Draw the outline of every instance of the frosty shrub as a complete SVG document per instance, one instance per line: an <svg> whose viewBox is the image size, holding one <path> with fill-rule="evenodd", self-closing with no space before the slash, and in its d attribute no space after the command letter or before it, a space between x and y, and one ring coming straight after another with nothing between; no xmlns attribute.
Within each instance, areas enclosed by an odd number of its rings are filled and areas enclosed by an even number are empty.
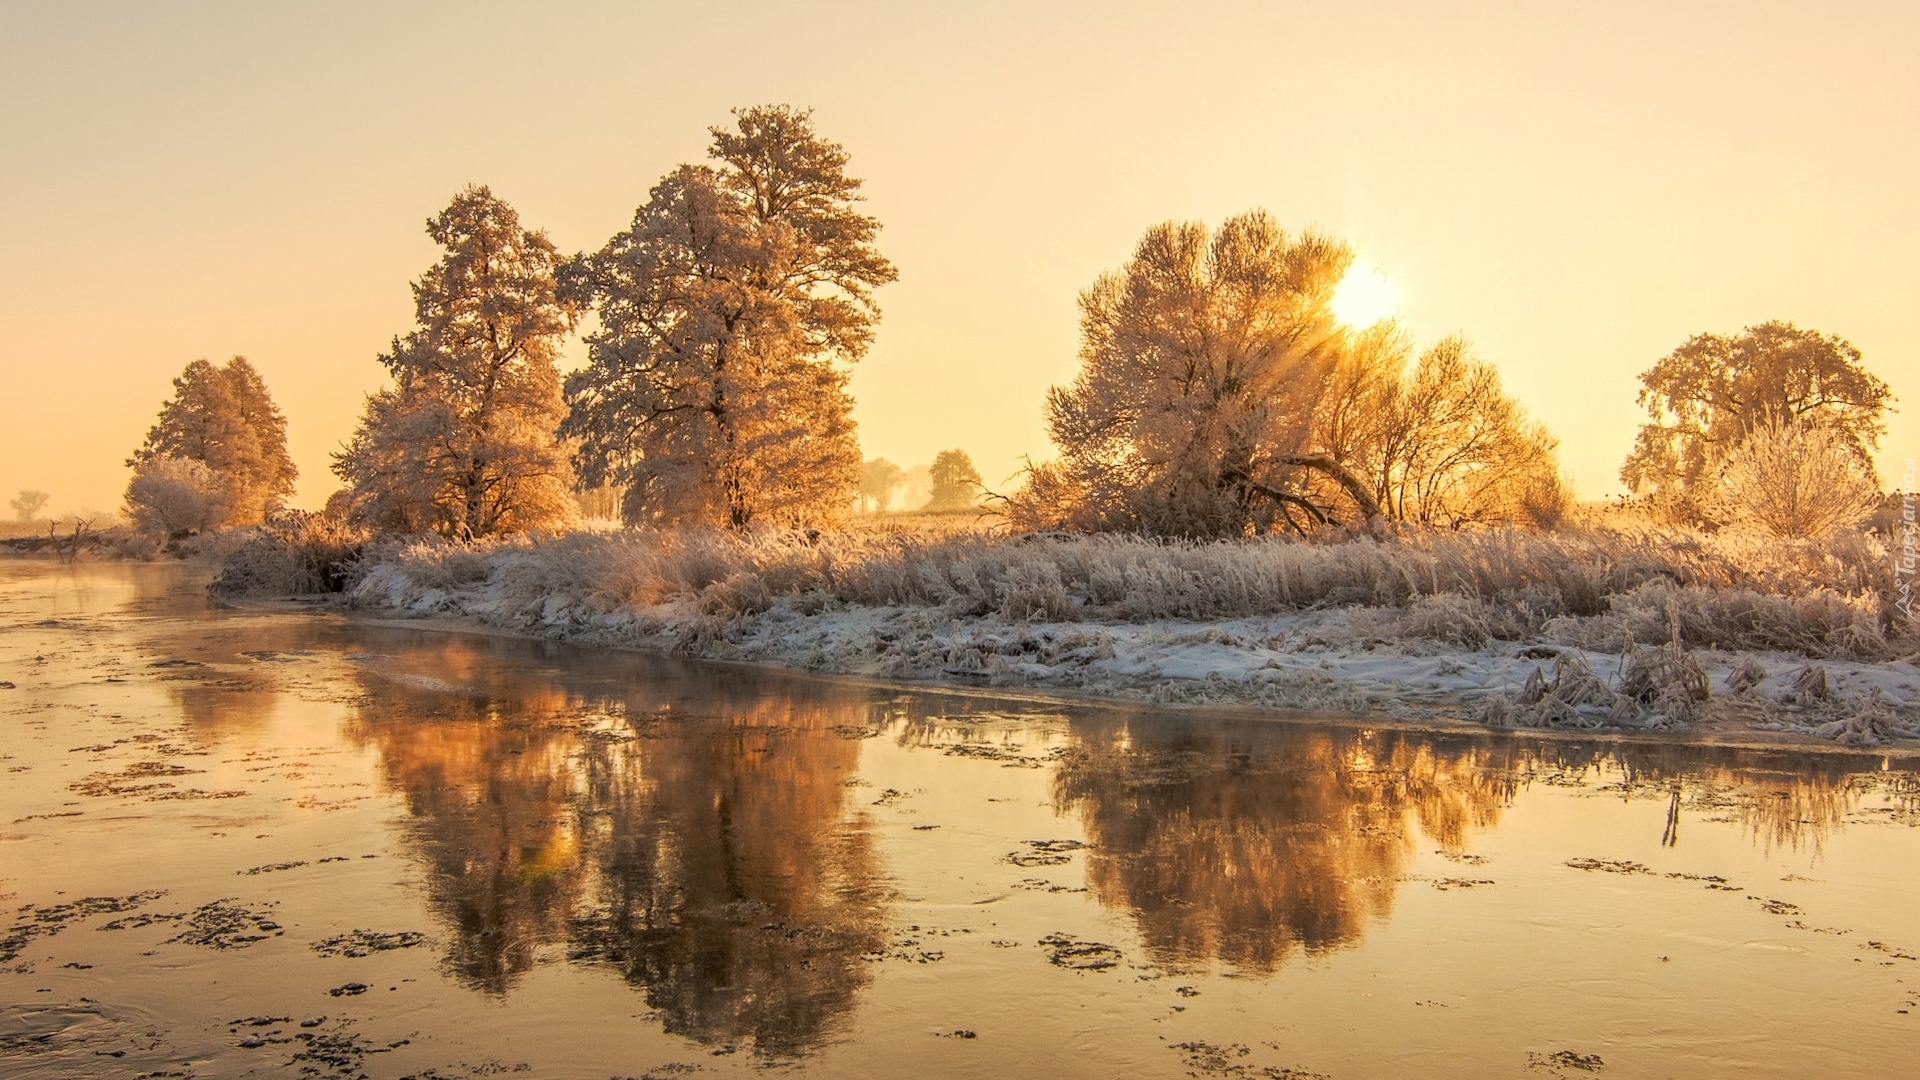
<svg viewBox="0 0 1920 1080"><path fill-rule="evenodd" d="M125 496L127 515L139 532L165 536L205 530L220 524L226 518L228 503L227 487L220 477L201 461L169 455L153 455L137 462Z"/></svg>
<svg viewBox="0 0 1920 1080"><path fill-rule="evenodd" d="M1795 538L1819 536L1859 522L1878 507L1882 498L1856 447L1840 431L1799 420L1769 421L1752 429L1724 464L1719 492L1725 515L1736 523L1756 528L1778 537Z"/></svg>

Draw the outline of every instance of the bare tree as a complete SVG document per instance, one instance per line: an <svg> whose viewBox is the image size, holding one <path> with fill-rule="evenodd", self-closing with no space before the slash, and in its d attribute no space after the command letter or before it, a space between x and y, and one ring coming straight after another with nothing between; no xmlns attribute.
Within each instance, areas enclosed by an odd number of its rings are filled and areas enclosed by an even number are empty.
<svg viewBox="0 0 1920 1080"><path fill-rule="evenodd" d="M50 500L50 495L42 490L22 490L16 498L9 501L16 514L17 520L24 523L32 521Z"/></svg>
<svg viewBox="0 0 1920 1080"><path fill-rule="evenodd" d="M1559 474L1555 439L1504 393L1496 368L1473 358L1463 338L1449 338L1427 350L1408 372L1405 339L1392 331L1371 333L1352 343L1329 379L1316 420L1313 441L1365 479L1386 517L1434 526L1456 527L1473 522L1551 522L1563 514L1570 500Z"/></svg>
<svg viewBox="0 0 1920 1080"><path fill-rule="evenodd" d="M561 258L544 233L523 229L514 210L483 186L462 191L426 228L446 254L413 285L418 326L379 359L394 376L394 385L369 397L360 426L344 451L335 456L334 471L350 486L353 518L380 529L437 533L461 539L562 526L574 520L573 471L555 431L566 411L556 362L562 338L574 325L577 309L559 295L556 273Z"/></svg>
<svg viewBox="0 0 1920 1080"><path fill-rule="evenodd" d="M293 494L297 471L288 451L285 420L258 372L246 358L235 356L222 366L203 359L194 360L173 380L174 394L162 407L157 421L128 463L131 467L157 457L173 457L202 462L216 475L224 494L225 518L214 525L256 525Z"/></svg>
<svg viewBox="0 0 1920 1080"><path fill-rule="evenodd" d="M1771 419L1754 426L1724 460L1718 492L1724 517L1783 538L1815 537L1858 523L1879 506L1882 495L1843 432L1833 427L1796 419Z"/></svg>
<svg viewBox="0 0 1920 1080"><path fill-rule="evenodd" d="M815 133L809 113L785 105L736 109L734 129L713 128L712 166L683 166L659 181L627 230L573 267L578 290L597 304L599 330L589 338L589 365L567 379L571 408L565 431L580 440L579 464L586 483L624 486L629 522L703 522L740 528L764 519L787 524L827 521L845 513L860 482L861 464L843 366L865 355L879 316L872 292L897 276L874 245L880 223L856 211L861 182L847 174L848 153Z"/></svg>

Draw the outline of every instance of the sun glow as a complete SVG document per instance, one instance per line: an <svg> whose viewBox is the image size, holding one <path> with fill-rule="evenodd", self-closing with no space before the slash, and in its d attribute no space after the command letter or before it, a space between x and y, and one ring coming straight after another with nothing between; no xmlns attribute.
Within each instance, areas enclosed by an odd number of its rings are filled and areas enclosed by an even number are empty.
<svg viewBox="0 0 1920 1080"><path fill-rule="evenodd" d="M1354 262L1336 288L1331 299L1331 310L1338 321L1352 329L1364 330L1392 316L1397 309L1398 291L1379 269L1365 262Z"/></svg>

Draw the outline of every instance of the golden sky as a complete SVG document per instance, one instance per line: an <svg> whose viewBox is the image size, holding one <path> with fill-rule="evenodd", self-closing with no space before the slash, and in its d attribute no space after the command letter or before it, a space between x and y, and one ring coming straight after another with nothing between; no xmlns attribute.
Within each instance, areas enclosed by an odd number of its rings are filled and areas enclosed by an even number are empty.
<svg viewBox="0 0 1920 1080"><path fill-rule="evenodd" d="M99 4L6 2L0 15L0 493L46 489L54 513L118 507L130 453L187 360L245 354L259 367L288 417L302 505L318 505L336 485L326 465L384 372L374 357L412 322L408 283L438 256L421 227L465 183L486 183L566 251L598 248L673 164L697 159L731 106L774 101L815 107L817 128L849 148L902 279L880 293L885 322L852 382L864 451L908 466L961 446L999 487L1026 456L1048 457L1041 397L1076 370L1076 295L1159 220L1222 218L1259 205L1291 229L1316 227L1345 238L1399 288L1404 319L1422 343L1462 331L1500 368L1511 392L1555 430L1582 496L1612 494L1637 421L1635 375L1691 335L1781 318L1850 338L1904 401L1879 460L1890 484L1920 439L1920 3L836 4Z"/></svg>

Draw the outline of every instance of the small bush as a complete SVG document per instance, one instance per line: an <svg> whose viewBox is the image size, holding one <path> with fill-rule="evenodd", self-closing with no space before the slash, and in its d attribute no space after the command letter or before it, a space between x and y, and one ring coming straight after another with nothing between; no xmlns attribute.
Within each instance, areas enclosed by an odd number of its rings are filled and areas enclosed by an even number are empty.
<svg viewBox="0 0 1920 1080"><path fill-rule="evenodd" d="M1838 431L1797 421L1784 423L1768 422L1754 428L1728 458L1721 477L1721 496L1725 504L1725 517L1781 538L1818 537L1857 523L1876 510L1882 500L1869 465L1861 451Z"/></svg>
<svg viewBox="0 0 1920 1080"><path fill-rule="evenodd" d="M343 591L348 584L354 562L362 555L364 536L336 516L284 510L270 517L253 535L225 558L219 576L208 586L211 595L227 598L302 595Z"/></svg>
<svg viewBox="0 0 1920 1080"><path fill-rule="evenodd" d="M218 525L227 515L228 499L222 479L199 460L157 454L137 463L125 496L128 515L138 531L164 536L198 533Z"/></svg>

